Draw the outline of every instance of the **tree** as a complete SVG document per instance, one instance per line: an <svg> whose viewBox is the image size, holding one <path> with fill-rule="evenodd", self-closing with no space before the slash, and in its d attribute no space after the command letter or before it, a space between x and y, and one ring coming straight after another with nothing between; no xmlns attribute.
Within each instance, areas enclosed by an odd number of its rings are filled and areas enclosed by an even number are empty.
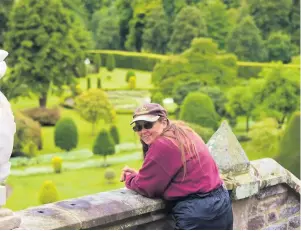
<svg viewBox="0 0 301 231"><path fill-rule="evenodd" d="M231 31L227 40L227 50L236 54L239 60L248 61L264 61L266 58L266 54L263 41L261 35L260 30L256 26L251 16L243 18L241 22Z"/></svg>
<svg viewBox="0 0 301 231"><path fill-rule="evenodd" d="M94 54L93 61L94 67L95 65L96 73L99 73L99 70L101 66L102 62L102 60L100 54L96 54L98 53Z"/></svg>
<svg viewBox="0 0 301 231"><path fill-rule="evenodd" d="M239 86L231 88L228 92L227 97L228 101L226 105L226 110L234 117L242 116L246 116L246 132L250 131L249 130L249 120L251 116L251 114L256 105L253 100L253 95L250 87L248 86Z"/></svg>
<svg viewBox="0 0 301 231"><path fill-rule="evenodd" d="M120 47L123 51L125 48L125 46L126 38L129 33L129 23L131 20L133 16L133 11L132 6L131 4L132 0L116 0L115 4L116 6L119 17L119 27L120 43Z"/></svg>
<svg viewBox="0 0 301 231"><path fill-rule="evenodd" d="M103 90L99 89L88 89L90 90L84 92L76 98L76 107L78 110L78 112L82 118L91 123L92 123L92 135L96 134L95 133L95 129L97 122L101 119L102 119L107 123L111 123L115 120L115 116L116 114L109 100L107 95Z"/></svg>
<svg viewBox="0 0 301 231"><path fill-rule="evenodd" d="M298 48L297 51L298 55L300 52L300 0L293 0L291 10L289 16L290 21L289 26L290 24L288 32L291 36L293 44Z"/></svg>
<svg viewBox="0 0 301 231"><path fill-rule="evenodd" d="M0 31L0 47L3 47L4 41L4 35L6 32L8 28L9 12L11 11L14 1L15 0L3 0L1 1L0 2L0 26L1 24Z"/></svg>
<svg viewBox="0 0 301 231"><path fill-rule="evenodd" d="M300 87L299 70L289 68L285 68L282 63L278 63L275 67L265 69L259 74L265 78L265 82L259 95L260 99L260 103L262 106L262 111L266 112L267 115L276 118L279 124L280 129L288 115L295 111L299 109L300 101Z"/></svg>
<svg viewBox="0 0 301 231"><path fill-rule="evenodd" d="M231 26L228 14L227 15L226 5L219 0L212 0L210 1L206 1L207 5L202 4L200 9L205 15L206 23L208 31L208 35L209 37L214 39L219 45L219 49L224 49L226 41L225 41Z"/></svg>
<svg viewBox="0 0 301 231"><path fill-rule="evenodd" d="M57 0L25 0L23 1L17 1L10 14L9 29L6 34L5 45L6 49L13 51L8 57L8 65L12 67L11 76L18 81L19 85L24 84L28 85L28 91L39 96L39 101L40 107L46 107L47 99L47 94L51 84L60 89L64 84L68 84L72 82L74 76L78 76L78 64L84 61L84 53L90 43L86 41L89 35L75 17L71 17L70 13L63 7L61 1Z"/></svg>
<svg viewBox="0 0 301 231"><path fill-rule="evenodd" d="M197 124L203 127L217 129L218 125L218 121L219 119L214 107L214 105L212 101L209 96L198 92L192 92L185 98L180 110L180 120L187 121L185 122Z"/></svg>
<svg viewBox="0 0 301 231"><path fill-rule="evenodd" d="M162 4L165 12L169 19L169 21L173 21L175 16L176 16L181 9L186 6L186 0L162 0Z"/></svg>
<svg viewBox="0 0 301 231"><path fill-rule="evenodd" d="M114 154L115 152L115 146L113 138L110 135L106 130L101 130L98 135L94 143L93 149L93 153L97 155L102 155L104 158L104 166L106 166L106 156L109 155Z"/></svg>
<svg viewBox="0 0 301 231"><path fill-rule="evenodd" d="M279 151L279 153L276 159L281 165L282 166L290 171L297 177L300 179L300 111L296 112L294 112L288 123L283 136L280 142Z"/></svg>
<svg viewBox="0 0 301 231"><path fill-rule="evenodd" d="M180 106L187 95L191 92L197 91L201 88L201 84L200 80L192 80L188 81L180 81L175 83L173 90L172 98L173 98L175 103Z"/></svg>
<svg viewBox="0 0 301 231"><path fill-rule="evenodd" d="M207 29L205 21L200 12L199 9L194 6L186 6L178 13L173 24L173 32L170 40L168 45L170 49L173 53L180 53L189 47L193 39L198 37L207 36Z"/></svg>
<svg viewBox="0 0 301 231"><path fill-rule="evenodd" d="M78 141L78 134L77 127L72 118L68 118L63 118L58 121L55 126L54 137L55 145L60 148L64 150L69 151L77 147Z"/></svg>
<svg viewBox="0 0 301 231"><path fill-rule="evenodd" d="M161 8L157 8L159 9L155 9L147 16L142 38L143 49L154 53L160 53L164 54L166 52L168 40L169 40L169 26L168 19L164 13L163 9Z"/></svg>
<svg viewBox="0 0 301 231"><path fill-rule="evenodd" d="M190 48L178 56L171 56L161 62L156 64L152 74L152 82L164 96L168 97L173 94L173 88L176 88L178 82L187 83L191 81L198 81L205 86L212 86L216 85L227 86L234 82L237 75L237 61L235 56L230 54L220 54L216 43L213 42L212 39L206 38L195 38L192 42Z"/></svg>
<svg viewBox="0 0 301 231"><path fill-rule="evenodd" d="M286 63L290 62L291 58L293 54L293 47L291 41L291 39L289 35L282 32L272 32L269 37L266 43L266 47L267 47L269 61L283 61L281 62Z"/></svg>
<svg viewBox="0 0 301 231"><path fill-rule="evenodd" d="M289 26L289 16L292 6L292 1L284 0L273 1L273 3L269 1L253 0L248 0L250 7L250 11L255 21L257 26L261 30L264 40L268 37L271 32L280 30L285 31Z"/></svg>
<svg viewBox="0 0 301 231"><path fill-rule="evenodd" d="M116 18L117 13L116 9L112 7L108 9L107 8L103 8L98 11L96 11L92 17L93 32L96 49L103 49L116 50L120 48L120 39L119 30L120 32L119 24L119 20L117 16Z"/></svg>

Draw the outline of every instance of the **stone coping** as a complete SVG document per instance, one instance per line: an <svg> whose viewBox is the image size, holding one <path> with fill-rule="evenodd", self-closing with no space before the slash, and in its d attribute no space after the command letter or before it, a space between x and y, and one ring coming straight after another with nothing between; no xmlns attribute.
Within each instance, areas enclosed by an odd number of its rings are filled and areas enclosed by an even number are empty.
<svg viewBox="0 0 301 231"><path fill-rule="evenodd" d="M30 208L16 212L15 214L20 217L22 221L19 229L26 230L45 229L49 230L56 229L89 229L97 227L101 227L104 229L124 229L134 227L134 226L162 219L165 215L164 211L165 205L164 201L159 199L150 199L142 196L128 189L123 188L115 190L57 202ZM233 199L237 200L249 197L253 195L258 194L260 189L271 186L284 183L295 191L300 195L300 180L280 165L275 160L268 158L250 161L250 167L249 172L233 177L238 184L233 188Z"/></svg>

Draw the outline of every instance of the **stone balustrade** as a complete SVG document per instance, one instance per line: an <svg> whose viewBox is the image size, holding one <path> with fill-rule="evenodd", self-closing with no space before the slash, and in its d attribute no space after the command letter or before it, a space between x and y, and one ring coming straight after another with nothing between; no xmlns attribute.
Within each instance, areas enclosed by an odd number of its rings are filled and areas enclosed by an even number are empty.
<svg viewBox="0 0 301 231"><path fill-rule="evenodd" d="M266 158L253 161L249 161L241 146L232 132L230 127L224 122L207 144L211 152L219 167L222 176L228 189L232 191L234 219L234 229L300 229L300 180L293 175L272 159ZM82 197L66 200L26 209L15 213L16 216L21 218L21 224L18 229L26 230L45 229L49 230L56 229L166 229L168 225L167 207L164 201L157 199L149 199L124 188L117 190L90 195Z"/></svg>

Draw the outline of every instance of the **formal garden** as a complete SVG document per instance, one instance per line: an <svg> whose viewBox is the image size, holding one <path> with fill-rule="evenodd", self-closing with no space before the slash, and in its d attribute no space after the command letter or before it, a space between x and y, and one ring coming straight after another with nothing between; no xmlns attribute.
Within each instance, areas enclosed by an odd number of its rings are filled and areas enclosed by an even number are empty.
<svg viewBox="0 0 301 231"><path fill-rule="evenodd" d="M11 10L11 14L0 11L5 20L5 27L0 32L0 45L10 53L7 59L8 71L0 83L0 89L10 101L17 127L11 162L11 175L7 178L8 199L5 206L13 210L18 210L37 205L124 187L124 183L119 182L120 170L126 165L139 169L143 161L140 141L130 125L134 109L145 102L155 102L166 106L171 119L184 120L207 142L217 129L223 120L227 120L247 154L250 160L268 157L273 158L300 178L300 87L300 72L299 39L293 30L301 23L293 17L298 9L286 0L279 1L274 7L262 2L258 10L256 1L196 1L134 1L118 0L114 1L62 0L31 0L17 1L9 0L0 4L0 8ZM273 18L282 16L288 24L276 23ZM270 12L268 17L263 17L266 11ZM277 15L271 7L281 12Z"/></svg>

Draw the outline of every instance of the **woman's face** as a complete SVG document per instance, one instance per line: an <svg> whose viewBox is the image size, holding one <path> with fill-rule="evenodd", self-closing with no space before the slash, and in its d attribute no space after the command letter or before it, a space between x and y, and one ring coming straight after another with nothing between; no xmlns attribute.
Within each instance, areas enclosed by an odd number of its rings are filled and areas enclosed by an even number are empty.
<svg viewBox="0 0 301 231"><path fill-rule="evenodd" d="M150 122L144 121L139 121L135 122L135 127L139 129L136 131L142 141L148 145L152 144L161 134L166 126L167 126L167 122L166 119L161 120L163 121Z"/></svg>

